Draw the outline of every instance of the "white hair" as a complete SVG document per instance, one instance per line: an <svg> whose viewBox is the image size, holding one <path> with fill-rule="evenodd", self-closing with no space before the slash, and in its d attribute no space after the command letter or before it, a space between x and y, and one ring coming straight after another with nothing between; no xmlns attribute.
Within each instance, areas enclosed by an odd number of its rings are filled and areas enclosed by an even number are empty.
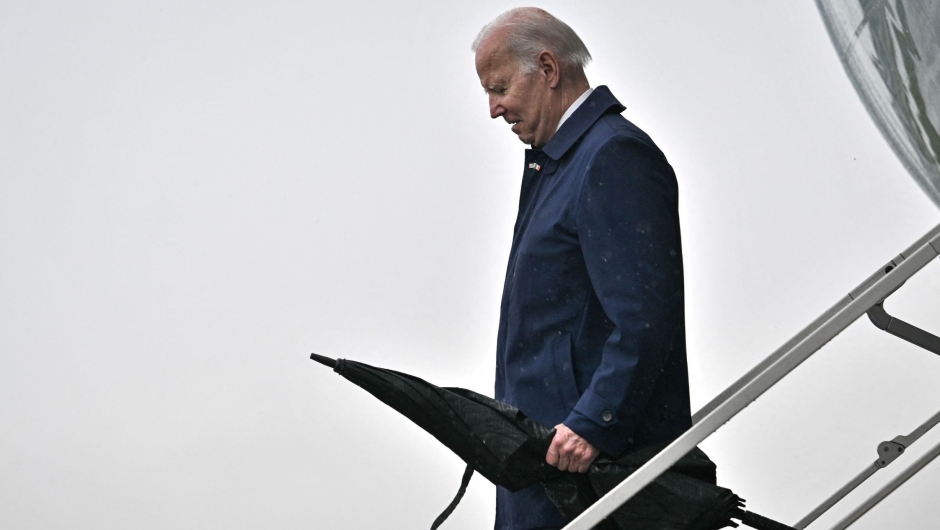
<svg viewBox="0 0 940 530"><path fill-rule="evenodd" d="M517 8L505 12L483 27L471 45L471 51L476 52L483 42L496 31L503 28L507 28L506 45L519 62L522 73L530 73L538 69L537 56L544 49L554 53L564 68L575 68L582 70L591 60L591 56L583 42L569 26L549 13L539 8Z"/></svg>

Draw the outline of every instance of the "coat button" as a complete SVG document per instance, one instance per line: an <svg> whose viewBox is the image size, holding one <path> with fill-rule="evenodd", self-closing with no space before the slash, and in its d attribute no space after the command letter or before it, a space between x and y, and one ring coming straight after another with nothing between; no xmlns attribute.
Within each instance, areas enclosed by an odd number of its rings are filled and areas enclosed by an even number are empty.
<svg viewBox="0 0 940 530"><path fill-rule="evenodd" d="M605 422L609 422L613 419L613 415L610 411L606 410L602 412L601 417Z"/></svg>

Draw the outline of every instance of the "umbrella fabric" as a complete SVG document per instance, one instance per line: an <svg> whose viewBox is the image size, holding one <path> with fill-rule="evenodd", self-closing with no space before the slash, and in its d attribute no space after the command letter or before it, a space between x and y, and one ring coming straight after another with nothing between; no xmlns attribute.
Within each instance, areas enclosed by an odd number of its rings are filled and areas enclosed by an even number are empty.
<svg viewBox="0 0 940 530"><path fill-rule="evenodd" d="M526 417L517 409L506 404L464 389L438 387L414 376L343 359L337 361L314 354L313 359L334 367L334 371L367 391L414 422L436 438L482 475L492 482L514 491L521 489L549 476L561 474L559 470L547 464L544 458L555 432Z"/></svg>
<svg viewBox="0 0 940 530"><path fill-rule="evenodd" d="M527 417L515 407L465 389L438 387L414 376L344 359L335 360L312 353L311 358L334 369L337 373L364 389L426 430L492 483L515 491L541 481L553 503L565 517L574 518L662 449L655 446L632 452L617 459L597 458L585 474L563 472L544 461L555 431ZM596 527L600 530L713 530L737 525L731 520L753 515L742 511L743 501L730 491L715 485L716 467L702 451L695 449ZM454 508L465 490L470 474L468 468L457 496L448 508L435 522L433 528L437 528ZM759 526L744 519L753 528L784 529L789 528L767 519L771 525ZM749 517L753 522L763 518Z"/></svg>

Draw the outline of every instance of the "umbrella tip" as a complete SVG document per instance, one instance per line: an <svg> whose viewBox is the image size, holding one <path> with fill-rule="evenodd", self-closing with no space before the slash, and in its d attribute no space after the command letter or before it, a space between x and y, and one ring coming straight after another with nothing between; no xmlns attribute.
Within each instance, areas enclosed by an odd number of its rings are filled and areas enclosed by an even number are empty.
<svg viewBox="0 0 940 530"><path fill-rule="evenodd" d="M337 361L328 357L316 354L317 353L311 353L311 359L331 368L335 368L337 364Z"/></svg>

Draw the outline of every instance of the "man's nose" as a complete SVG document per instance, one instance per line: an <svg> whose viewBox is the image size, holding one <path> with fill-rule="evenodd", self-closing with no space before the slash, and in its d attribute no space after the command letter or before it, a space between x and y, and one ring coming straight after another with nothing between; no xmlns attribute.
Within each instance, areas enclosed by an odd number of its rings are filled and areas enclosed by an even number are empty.
<svg viewBox="0 0 940 530"><path fill-rule="evenodd" d="M489 99L490 115L492 119L497 118L501 116L505 113L505 109L500 105L498 98L493 95L490 95Z"/></svg>

